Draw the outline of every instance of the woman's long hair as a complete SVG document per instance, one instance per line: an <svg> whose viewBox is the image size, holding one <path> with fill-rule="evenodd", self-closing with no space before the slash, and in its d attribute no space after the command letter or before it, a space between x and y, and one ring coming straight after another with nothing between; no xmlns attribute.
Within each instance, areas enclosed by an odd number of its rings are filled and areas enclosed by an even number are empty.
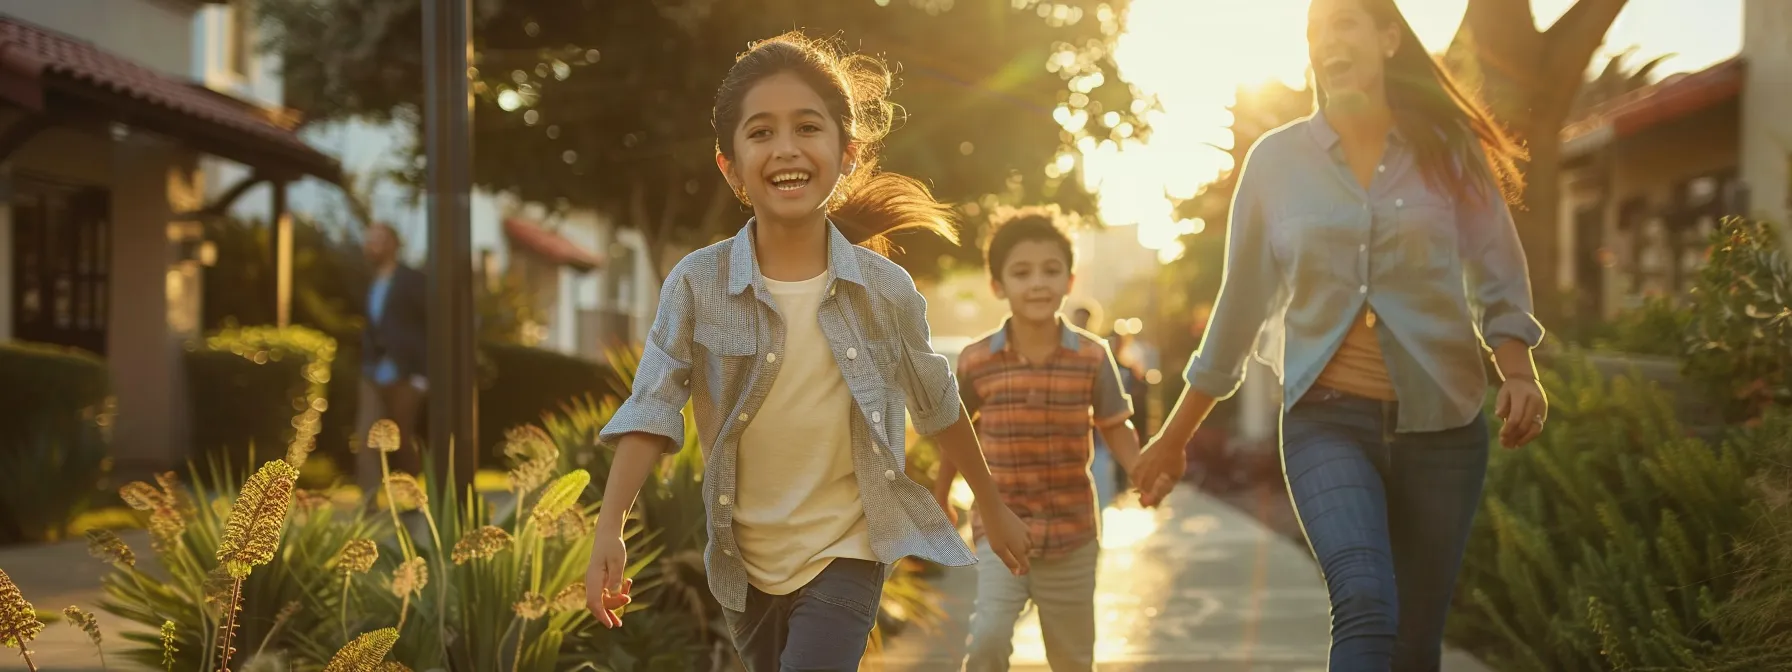
<svg viewBox="0 0 1792 672"><path fill-rule="evenodd" d="M1438 61L1429 54L1393 0L1359 0L1378 28L1397 25L1402 36L1397 50L1384 64L1386 92L1396 127L1412 148L1427 182L1451 194L1458 201L1480 201L1489 191L1481 187L1492 182L1508 203L1519 204L1524 190L1524 178L1517 164L1528 159L1526 150L1496 122L1480 101L1464 90ZM1329 96L1322 82L1316 85L1317 104L1323 110ZM1485 161L1472 150L1477 141Z"/></svg>
<svg viewBox="0 0 1792 672"><path fill-rule="evenodd" d="M898 110L887 98L893 82L889 68L878 58L860 54L848 54L831 42L814 39L794 31L755 43L739 57L719 87L712 116L719 154L734 160L734 132L743 119L742 101L749 90L761 80L788 72L799 77L821 97L841 132L841 146L857 145L856 171L844 175L829 208L832 219L850 241L885 254L890 250L887 234L904 230L929 230L952 242L959 241L952 208L936 200L924 183L909 177L879 170L877 154ZM745 203L745 194L736 194Z"/></svg>

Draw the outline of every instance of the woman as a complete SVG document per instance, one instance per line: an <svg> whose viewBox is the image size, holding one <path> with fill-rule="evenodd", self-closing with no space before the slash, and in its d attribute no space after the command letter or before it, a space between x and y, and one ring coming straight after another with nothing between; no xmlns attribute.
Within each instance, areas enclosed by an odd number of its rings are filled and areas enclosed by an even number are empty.
<svg viewBox="0 0 1792 672"><path fill-rule="evenodd" d="M1179 451L1218 400L1237 390L1247 356L1255 351L1283 376L1282 460L1292 499L1328 586L1333 610L1330 667L1332 671L1438 670L1443 625L1482 486L1490 440L1482 408L1487 383L1483 358L1489 350L1502 377L1496 403L1502 446L1515 449L1539 435L1548 410L1530 355L1543 333L1534 317L1526 264L1505 199L1520 192L1519 149L1428 55L1392 0L1313 0L1308 17L1309 56L1316 75L1319 112L1262 137L1246 158L1232 208L1225 277L1203 345L1186 370L1188 388L1142 460L1139 477L1149 483L1161 472L1179 477L1184 465Z"/></svg>

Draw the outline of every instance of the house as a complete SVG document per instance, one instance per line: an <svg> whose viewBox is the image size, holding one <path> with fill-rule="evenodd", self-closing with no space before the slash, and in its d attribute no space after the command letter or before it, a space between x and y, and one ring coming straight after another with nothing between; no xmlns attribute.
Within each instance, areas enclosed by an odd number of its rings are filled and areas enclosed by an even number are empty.
<svg viewBox="0 0 1792 672"><path fill-rule="evenodd" d="M0 255L8 271L0 274L0 337L83 347L107 359L116 395L115 456L121 469L173 464L186 454L182 349L199 330L200 266L208 250L200 239L209 178L203 165L214 158L241 164L281 184L305 178L333 181L340 175L338 162L296 136L291 113L203 87L192 77L202 46L196 26L212 0L0 0L0 213Z"/></svg>
<svg viewBox="0 0 1792 672"><path fill-rule="evenodd" d="M541 204L520 202L506 194L475 189L470 204L476 275L493 288L506 281L525 290L534 300L540 323L538 346L595 359L609 343L644 340L658 292L658 279L645 259L646 245L639 235L589 211L552 209ZM366 196L374 217L392 224L404 237L406 262L421 269L427 266L427 209L408 186L365 178L391 173L406 164L416 129L405 121L380 124L353 120L308 126L299 133L308 144L339 160L345 173ZM278 56L235 48L257 42L246 0L228 0L205 8L196 29L201 46L197 73L209 87L269 106L280 106L284 98ZM340 188L316 179L293 184L287 195L287 208L322 221L358 225ZM217 198L252 172L226 160L208 164L210 197ZM270 207L268 189L257 186L238 199L236 209L247 218L266 218Z"/></svg>
<svg viewBox="0 0 1792 672"><path fill-rule="evenodd" d="M1605 320L1651 296L1680 297L1696 278L1709 234L1726 215L1741 215L1792 225L1788 172L1792 164L1792 3L1751 0L1745 3L1744 43L1739 55L1698 72L1676 75L1598 106L1563 129L1559 246L1567 251L1557 269L1558 286L1574 290L1576 314Z"/></svg>

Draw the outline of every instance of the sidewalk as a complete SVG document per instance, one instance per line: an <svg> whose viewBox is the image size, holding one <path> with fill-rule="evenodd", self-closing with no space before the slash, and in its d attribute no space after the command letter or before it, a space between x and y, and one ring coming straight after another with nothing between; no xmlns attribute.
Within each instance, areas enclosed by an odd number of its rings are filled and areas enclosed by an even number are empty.
<svg viewBox="0 0 1792 672"><path fill-rule="evenodd" d="M1193 488L1182 488L1158 509L1110 508L1104 514L1104 542L1097 587L1098 661L1105 671L1274 672L1324 672L1328 650L1329 606L1326 591L1308 550L1267 529L1243 513ZM938 581L948 618L935 633L911 630L890 639L881 660L887 672L952 671L962 651L976 585L974 568L952 568ZM1013 662L1017 671L1048 670L1036 617L1029 611L1017 630ZM1489 672L1487 667L1453 650L1446 654L1443 672Z"/></svg>

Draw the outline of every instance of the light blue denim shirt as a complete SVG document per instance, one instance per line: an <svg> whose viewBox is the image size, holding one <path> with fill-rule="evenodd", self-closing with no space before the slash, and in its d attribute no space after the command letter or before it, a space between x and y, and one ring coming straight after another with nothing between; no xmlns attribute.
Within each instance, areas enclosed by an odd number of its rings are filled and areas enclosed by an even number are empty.
<svg viewBox="0 0 1792 672"><path fill-rule="evenodd" d="M1488 350L1512 339L1535 348L1544 332L1535 318L1526 262L1511 215L1494 184L1483 183L1481 202L1459 201L1428 184L1406 141L1395 131L1367 191L1345 165L1337 134L1320 113L1268 133L1247 153L1232 205L1224 277L1204 341L1185 372L1190 388L1222 399L1231 395L1243 380L1244 363L1253 352L1281 375L1286 409L1306 394L1341 344L1349 326L1367 302L1379 319L1375 328L1398 402L1397 432L1436 431L1464 426L1482 409L1488 384L1485 366Z"/></svg>
<svg viewBox="0 0 1792 672"><path fill-rule="evenodd" d="M703 488L710 533L704 557L711 589L723 607L744 612L749 583L732 528L739 442L743 431L757 416L785 357L786 325L758 270L751 221L733 238L693 252L677 264L663 284L656 314L630 394L600 434L606 443L640 431L666 437L675 451L684 441L683 409L690 400L707 462ZM925 300L904 268L870 250L850 244L831 222L828 226L829 281L819 312L820 326L856 405L850 417L852 445L826 448L850 450L874 555L887 564L911 555L949 566L973 565L975 557L927 489L905 473L906 410L912 411L915 430L924 435L935 435L960 419L959 389L946 358L932 351Z"/></svg>

